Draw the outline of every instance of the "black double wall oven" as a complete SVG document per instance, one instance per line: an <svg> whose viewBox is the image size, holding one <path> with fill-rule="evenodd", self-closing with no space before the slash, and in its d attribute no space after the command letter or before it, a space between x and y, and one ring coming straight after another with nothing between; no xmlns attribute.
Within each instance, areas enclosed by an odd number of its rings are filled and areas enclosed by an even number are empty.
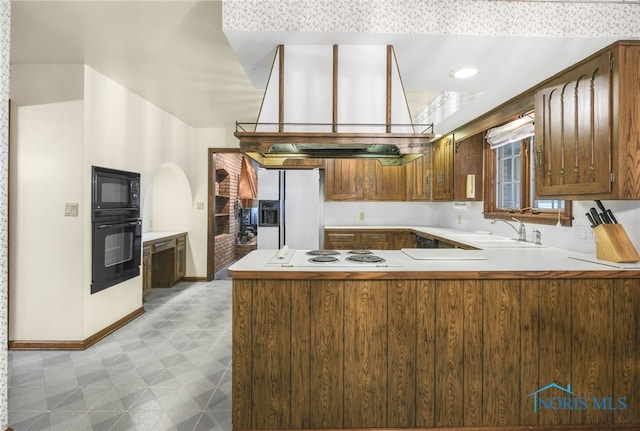
<svg viewBox="0 0 640 431"><path fill-rule="evenodd" d="M91 294L95 293L134 277L140 275L142 231L142 225L140 215L140 173L130 172L94 166L92 166L92 273Z"/></svg>

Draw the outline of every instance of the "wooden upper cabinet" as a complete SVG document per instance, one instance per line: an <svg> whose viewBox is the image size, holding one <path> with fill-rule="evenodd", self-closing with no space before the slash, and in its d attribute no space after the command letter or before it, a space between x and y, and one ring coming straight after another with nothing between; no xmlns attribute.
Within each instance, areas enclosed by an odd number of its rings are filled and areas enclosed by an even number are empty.
<svg viewBox="0 0 640 431"><path fill-rule="evenodd" d="M406 198L406 172L404 166L385 166L375 160L365 160L365 175L368 181L365 191L365 200L374 201L404 201Z"/></svg>
<svg viewBox="0 0 640 431"><path fill-rule="evenodd" d="M355 201L364 200L364 161L360 159L327 159L325 162L325 199L331 201Z"/></svg>
<svg viewBox="0 0 640 431"><path fill-rule="evenodd" d="M640 118L638 114L640 102L640 44L632 42L622 42L565 72L535 93L536 122L535 137L536 191L540 197L561 197L567 199L640 199Z"/></svg>
<svg viewBox="0 0 640 431"><path fill-rule="evenodd" d="M333 201L404 201L406 196L406 180L404 166L384 166L375 160L353 159L326 159L325 164L325 200Z"/></svg>
<svg viewBox="0 0 640 431"><path fill-rule="evenodd" d="M432 166L432 200L453 200L453 191L454 147L452 138L442 138L433 145Z"/></svg>
<svg viewBox="0 0 640 431"><path fill-rule="evenodd" d="M431 153L430 151L420 158L410 163L405 166L407 189L407 201L426 201L431 199Z"/></svg>
<svg viewBox="0 0 640 431"><path fill-rule="evenodd" d="M482 201L483 197L483 152L484 142L483 133L480 133L455 143L454 156L454 184L453 199L456 201ZM472 174L474 177L467 177ZM471 182L469 185L468 180Z"/></svg>
<svg viewBox="0 0 640 431"><path fill-rule="evenodd" d="M612 144L611 140L612 110L612 52L606 52L595 59L567 73L553 84L537 92L535 98L536 125L535 146L536 180L536 190L540 196L577 195L586 195L608 193L612 190L610 181Z"/></svg>

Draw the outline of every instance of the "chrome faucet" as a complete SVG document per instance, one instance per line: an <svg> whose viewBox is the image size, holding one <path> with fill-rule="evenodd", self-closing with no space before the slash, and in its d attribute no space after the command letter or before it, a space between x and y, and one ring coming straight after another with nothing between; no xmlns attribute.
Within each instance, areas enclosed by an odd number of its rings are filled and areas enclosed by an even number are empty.
<svg viewBox="0 0 640 431"><path fill-rule="evenodd" d="M541 235L542 237L541 231L540 231L536 229L536 230L533 231L535 235L535 244L538 245L542 245L541 240Z"/></svg>
<svg viewBox="0 0 640 431"><path fill-rule="evenodd" d="M519 227L517 228L507 221L506 220L498 219L493 219L490 224L494 224L498 221L500 221L506 224L516 231L518 235L518 241L526 241L526 230L525 225L521 221L514 217L511 219L519 223Z"/></svg>

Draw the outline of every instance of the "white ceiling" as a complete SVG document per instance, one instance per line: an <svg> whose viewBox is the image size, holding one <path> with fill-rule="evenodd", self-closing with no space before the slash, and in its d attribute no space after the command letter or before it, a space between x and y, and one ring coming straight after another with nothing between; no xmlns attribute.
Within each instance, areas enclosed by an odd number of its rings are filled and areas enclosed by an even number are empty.
<svg viewBox="0 0 640 431"><path fill-rule="evenodd" d="M87 64L194 127L234 127L235 121L251 122L256 120L276 44L320 43L325 44L390 44L394 46L412 114L416 114L443 90L483 94L436 125L436 133L448 132L507 100L553 74L614 41L619 37L529 37L426 34L386 34L293 32L222 31L222 6L218 1L45 1L13 0L12 5L11 64L25 63ZM447 75L452 68L470 64L480 66L481 74L467 81L455 81Z"/></svg>

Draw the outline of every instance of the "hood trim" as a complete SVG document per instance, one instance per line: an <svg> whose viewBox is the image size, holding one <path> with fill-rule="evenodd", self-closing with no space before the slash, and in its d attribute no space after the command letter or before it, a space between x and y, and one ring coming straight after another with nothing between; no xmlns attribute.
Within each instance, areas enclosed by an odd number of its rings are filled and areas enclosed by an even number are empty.
<svg viewBox="0 0 640 431"><path fill-rule="evenodd" d="M330 133L308 132L235 132L234 135L239 139L241 151L262 165L271 166L282 165L285 160L296 159L357 158L378 160L384 165L403 165L423 156L429 150L430 142L435 136L431 133L416 134L404 133Z"/></svg>

